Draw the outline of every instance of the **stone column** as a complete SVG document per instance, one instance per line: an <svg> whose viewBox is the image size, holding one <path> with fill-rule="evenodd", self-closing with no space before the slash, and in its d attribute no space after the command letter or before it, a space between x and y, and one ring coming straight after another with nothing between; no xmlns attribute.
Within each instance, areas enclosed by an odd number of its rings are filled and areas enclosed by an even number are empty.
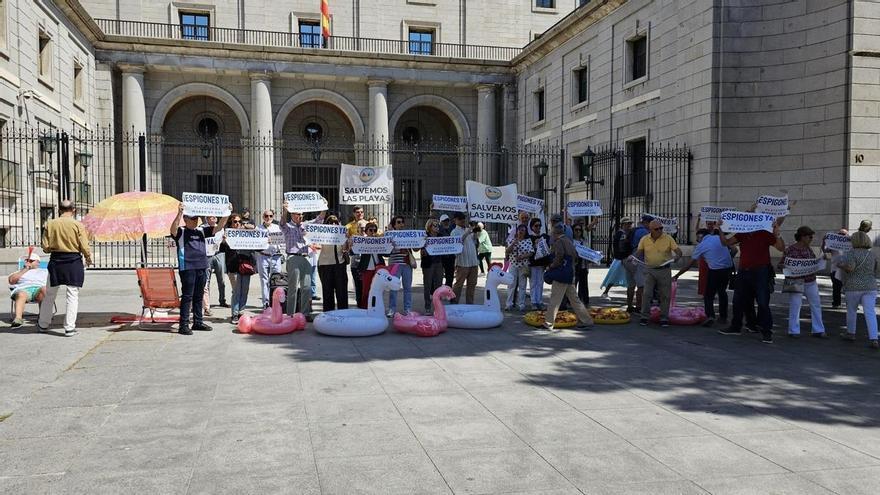
<svg viewBox="0 0 880 495"><path fill-rule="evenodd" d="M126 143L123 150L123 191L135 191L140 190L139 153L138 137L147 132L145 99L144 94L144 74L145 70L143 66L127 65L119 65L122 75L122 122L123 138ZM155 189L159 189L160 184L155 184Z"/></svg>
<svg viewBox="0 0 880 495"><path fill-rule="evenodd" d="M388 93L388 80L368 80L369 94L369 137L366 145L368 149L367 156L367 164L374 167L392 166L388 150L390 135L388 120L389 116L387 99ZM374 211L380 223L380 229L384 229L390 219L394 206L395 205L372 205L367 207L367 211Z"/></svg>
<svg viewBox="0 0 880 495"><path fill-rule="evenodd" d="M276 193L276 186L277 180L274 162L275 155L274 151L273 118L271 94L271 76L267 74L250 74L251 84L251 109L250 130L249 177L245 177L245 204L236 207L249 207L254 212L259 212L267 208L277 208L281 202Z"/></svg>
<svg viewBox="0 0 880 495"><path fill-rule="evenodd" d="M498 168L495 157L486 152L497 149L496 115L496 89L494 85L482 84L476 87L477 91L477 135L476 152L485 152L478 154L477 180L486 184L497 185L499 179Z"/></svg>

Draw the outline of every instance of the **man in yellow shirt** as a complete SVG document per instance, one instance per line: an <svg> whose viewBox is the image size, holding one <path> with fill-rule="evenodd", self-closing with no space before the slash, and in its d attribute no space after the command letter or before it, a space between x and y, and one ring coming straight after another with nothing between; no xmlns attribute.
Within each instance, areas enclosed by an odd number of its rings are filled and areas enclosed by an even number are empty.
<svg viewBox="0 0 880 495"><path fill-rule="evenodd" d="M86 266L91 265L92 261L85 227L74 218L75 206L71 201L65 200L59 204L59 218L49 220L46 225L42 246L44 251L51 254L48 265L49 283L40 310L38 326L40 332L46 333L52 321L55 299L60 286L66 286L66 300L67 304L64 327L66 337L77 335L76 322L78 307L78 293L84 282L84 261Z"/></svg>
<svg viewBox="0 0 880 495"><path fill-rule="evenodd" d="M646 327L650 313L653 292L656 287L659 295L661 315L660 320L661 327L669 327L668 319L672 281L671 272L671 264L682 256L682 251L672 237L663 232L663 226L657 219L649 223L649 235L643 236L640 241L637 250L634 254L635 258L643 259L646 267L645 272L645 291L642 300L642 317L639 324Z"/></svg>
<svg viewBox="0 0 880 495"><path fill-rule="evenodd" d="M358 205L353 208L353 220L346 224L347 234L349 238L360 234L359 233L358 229L359 227L358 223L364 219L364 211L363 207Z"/></svg>

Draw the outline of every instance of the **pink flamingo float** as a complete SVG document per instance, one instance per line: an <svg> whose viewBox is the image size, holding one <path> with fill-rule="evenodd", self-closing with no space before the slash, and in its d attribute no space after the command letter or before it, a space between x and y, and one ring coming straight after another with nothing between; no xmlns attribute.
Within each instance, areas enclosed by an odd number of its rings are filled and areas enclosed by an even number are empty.
<svg viewBox="0 0 880 495"><path fill-rule="evenodd" d="M434 310L433 316L425 316L415 312L411 312L407 315L395 313L393 321L393 328L399 332L411 334L423 337L432 337L446 331L447 325L446 310L442 300L452 300L455 296L453 291L449 286L443 285L436 289L432 295L432 302Z"/></svg>
<svg viewBox="0 0 880 495"><path fill-rule="evenodd" d="M279 335L291 333L297 331L304 330L306 325L306 317L301 313L297 313L292 316L284 315L281 309L281 303L285 298L285 292L283 288L277 288L273 291L272 304L271 308L266 308L261 314L254 316L247 313L241 315L238 325L238 330L242 333L255 333L267 335Z"/></svg>
<svg viewBox="0 0 880 495"><path fill-rule="evenodd" d="M696 325L705 321L707 317L704 308L700 307L676 307L675 303L676 299L677 285L677 281L673 281L671 289L670 299L669 320L671 324L683 326ZM650 320L655 323L660 322L660 308L654 305L651 309Z"/></svg>

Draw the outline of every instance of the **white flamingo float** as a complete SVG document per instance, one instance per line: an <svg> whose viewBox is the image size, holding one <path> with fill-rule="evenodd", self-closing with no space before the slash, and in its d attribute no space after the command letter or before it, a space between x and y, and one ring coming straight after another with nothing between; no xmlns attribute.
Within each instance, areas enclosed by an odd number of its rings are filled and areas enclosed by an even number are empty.
<svg viewBox="0 0 880 495"><path fill-rule="evenodd" d="M297 313L292 316L285 315L281 309L280 304L285 298L285 293L283 288L276 288L273 292L272 303L272 307L264 309L263 313L255 316L246 313L241 316L238 323L238 328L240 332L246 334L251 333L255 333L267 335L282 335L305 329L306 323L306 317L301 313Z"/></svg>
<svg viewBox="0 0 880 495"><path fill-rule="evenodd" d="M421 315L415 312L411 312L407 315L396 313L393 319L393 326L398 332L411 334L424 337L432 337L446 331L448 325L446 313L446 307L441 300L452 300L455 296L453 291L449 286L443 285L436 289L432 295L432 302L434 310L433 316L427 316Z"/></svg>
<svg viewBox="0 0 880 495"><path fill-rule="evenodd" d="M371 336L381 334L387 329L389 322L385 314L383 292L393 290L398 290L402 288L401 279L383 268L378 270L374 276L368 297L368 309L344 309L325 312L318 315L314 318L313 323L316 331L323 334L334 336L357 337Z"/></svg>
<svg viewBox="0 0 880 495"><path fill-rule="evenodd" d="M474 329L486 329L500 326L504 319L497 290L498 285L502 283L509 286L513 282L512 277L500 264L493 263L486 277L485 298L484 303L480 305L474 304L458 304L446 306L446 313L448 326L453 328Z"/></svg>

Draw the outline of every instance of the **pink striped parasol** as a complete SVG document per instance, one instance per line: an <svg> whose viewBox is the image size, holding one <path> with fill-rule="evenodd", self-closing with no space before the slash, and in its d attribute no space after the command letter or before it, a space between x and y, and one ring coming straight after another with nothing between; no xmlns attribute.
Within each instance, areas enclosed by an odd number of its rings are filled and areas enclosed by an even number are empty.
<svg viewBox="0 0 880 495"><path fill-rule="evenodd" d="M118 194L105 199L92 208L82 221L92 240L105 242L120 241L140 241L144 235L154 238L166 237L169 233L169 226L177 214L179 207L179 201L173 197L158 193L134 191Z"/></svg>

